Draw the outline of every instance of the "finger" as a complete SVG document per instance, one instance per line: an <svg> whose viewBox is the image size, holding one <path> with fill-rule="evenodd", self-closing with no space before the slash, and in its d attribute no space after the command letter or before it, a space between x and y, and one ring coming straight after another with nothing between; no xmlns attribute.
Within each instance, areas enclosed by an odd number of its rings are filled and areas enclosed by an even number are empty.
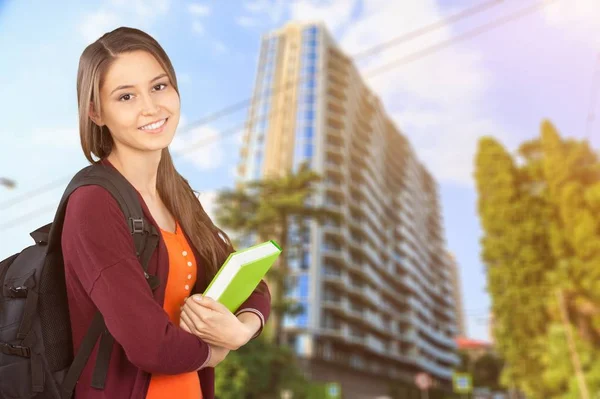
<svg viewBox="0 0 600 399"><path fill-rule="evenodd" d="M203 306L195 301L187 301L183 307L183 311L187 311L188 313L192 313L202 320L206 320L210 319L210 315L215 312L210 309Z"/></svg>
<svg viewBox="0 0 600 399"><path fill-rule="evenodd" d="M181 316L181 323L186 326L187 330L186 331L200 338L205 342L208 338L204 329L197 329L194 325L192 321L187 314L182 313Z"/></svg>
<svg viewBox="0 0 600 399"><path fill-rule="evenodd" d="M205 296L197 295L193 295L193 301L200 305L204 307L220 313L226 313L230 311L222 304L209 297Z"/></svg>
<svg viewBox="0 0 600 399"><path fill-rule="evenodd" d="M180 317L180 322L179 324L180 328L189 333L193 333L192 332L187 323L184 319L183 317ZM181 315L183 316L185 315ZM186 315L185 317L187 317Z"/></svg>
<svg viewBox="0 0 600 399"><path fill-rule="evenodd" d="M187 332L193 333L194 327L192 322L186 314L182 312L180 315L180 327L184 328Z"/></svg>
<svg viewBox="0 0 600 399"><path fill-rule="evenodd" d="M181 316L192 330L195 334L197 332L201 332L205 330L206 324L201 317L197 314L195 310L193 310L189 307L184 306Z"/></svg>

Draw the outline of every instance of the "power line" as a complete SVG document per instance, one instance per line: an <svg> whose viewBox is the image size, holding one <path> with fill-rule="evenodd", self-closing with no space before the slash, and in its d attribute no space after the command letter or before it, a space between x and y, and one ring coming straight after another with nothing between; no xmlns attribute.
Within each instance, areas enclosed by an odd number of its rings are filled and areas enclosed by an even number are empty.
<svg viewBox="0 0 600 399"><path fill-rule="evenodd" d="M482 4L474 6L463 11L431 24L415 30L403 35L356 53L353 58L357 59L375 54L380 52L384 49L406 42L430 32L443 27L450 23L458 21L469 16L477 14L504 2L504 0L493 0Z"/></svg>
<svg viewBox="0 0 600 399"><path fill-rule="evenodd" d="M56 212L58 204L54 204L52 205L39 208L20 216L0 225L0 230L8 229L15 227L19 225L19 223L27 221L35 217L40 216L47 213L51 211Z"/></svg>
<svg viewBox="0 0 600 399"><path fill-rule="evenodd" d="M450 22L454 22L483 11L502 2L504 0L493 0L470 8L466 10L450 16L437 22L396 37L391 40L380 43L361 51L355 55L354 59L366 57L379 53L388 48L416 38L430 32L443 26ZM227 106L219 110L207 115L192 123L184 127L178 134L183 134L199 127L246 108L254 101L266 96L260 95L247 98ZM37 196L45 192L62 186L66 184L72 176L69 175L46 184L39 188L32 190L5 202L0 203L0 209L5 209ZM286 84L275 87L269 92L268 96L271 97L294 86L291 81ZM318 72L322 72L325 68L319 68ZM300 78L296 84L300 83Z"/></svg>
<svg viewBox="0 0 600 399"><path fill-rule="evenodd" d="M202 147L206 146L223 139L238 132L246 126L246 123L242 123L229 128L228 129L219 131L219 135L199 140L181 150L173 152L173 156L182 156L195 151Z"/></svg>
<svg viewBox="0 0 600 399"><path fill-rule="evenodd" d="M524 16L532 13L559 0L544 0L531 7L526 8L520 11L509 15L470 31L453 39L448 40L436 45L431 46L404 57L385 64L368 72L363 76L367 77L376 76L425 57L435 52L450 46L454 43L462 41L468 38L476 36ZM1 203L0 208L6 208L20 203L25 200L43 193L44 189L38 189ZM66 184L71 177L71 175L53 182L44 186L45 191L56 188L60 185ZM221 139L227 135L220 135L208 140L205 139L202 143L197 142L191 146L196 149L205 145ZM250 102L252 99L239 102L226 108L230 110L243 102ZM188 131L200 125L196 124L186 126L183 131ZM241 127L236 127L228 133L235 133ZM285 89L293 87L289 81L285 86ZM218 113L216 113L202 119L207 120ZM181 153L189 153L190 151L185 150L175 155L181 155ZM225 109L220 111L222 117L225 113ZM275 88L269 96L275 95Z"/></svg>
<svg viewBox="0 0 600 399"><path fill-rule="evenodd" d="M385 72L398 66L407 64L420 59L428 55L448 47L454 44L477 36L530 14L531 14L559 0L544 0L514 13L510 14L471 30L463 34L437 44L427 47L422 50L418 51L369 71L368 74L374 76Z"/></svg>
<svg viewBox="0 0 600 399"><path fill-rule="evenodd" d="M599 52L596 60L595 67L593 75L592 80L590 95L589 107L586 120L586 127L585 138L589 141L595 119L595 115L598 97L598 94L600 90L600 52Z"/></svg>

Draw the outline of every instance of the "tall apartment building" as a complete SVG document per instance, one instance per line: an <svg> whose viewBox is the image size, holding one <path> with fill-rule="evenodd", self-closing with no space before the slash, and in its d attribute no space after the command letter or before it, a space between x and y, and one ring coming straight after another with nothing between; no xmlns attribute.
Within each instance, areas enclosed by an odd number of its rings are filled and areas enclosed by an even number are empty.
<svg viewBox="0 0 600 399"><path fill-rule="evenodd" d="M447 253L449 267L451 272L452 280L456 319L457 331L457 336L462 337L467 337L466 322L462 296L460 273L458 264L454 255L450 253Z"/></svg>
<svg viewBox="0 0 600 399"><path fill-rule="evenodd" d="M263 37L253 101L251 107L238 170L239 182L286 173L306 161L325 178L313 203L318 206L327 206L343 215L343 223L320 226L312 224L308 235L298 237L300 248L287 254L293 274L290 295L303 305L304 311L299 315L285 320L287 336L315 379L341 382L343 391L362 398L377 392L387 393L388 382L400 379L412 381L415 373L425 371L441 383L449 383L453 367L458 363L454 338L457 333L451 270L446 255L436 183L416 157L409 143L386 114L379 100L366 86L350 58L341 52L322 24L291 23Z"/></svg>

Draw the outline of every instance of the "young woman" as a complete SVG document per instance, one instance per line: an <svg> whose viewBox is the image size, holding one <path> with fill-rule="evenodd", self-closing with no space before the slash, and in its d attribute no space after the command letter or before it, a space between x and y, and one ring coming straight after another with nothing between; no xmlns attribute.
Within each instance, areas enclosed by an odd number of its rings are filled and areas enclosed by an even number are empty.
<svg viewBox="0 0 600 399"><path fill-rule="evenodd" d="M202 293L222 263L233 250L227 236L212 223L186 180L175 169L168 149L180 119L180 100L175 73L168 57L159 44L144 32L129 28L120 28L106 34L85 49L80 59L77 81L80 134L83 152L91 163L99 162L120 172L138 192L145 216L161 233L160 242L150 261L148 273L158 276L161 284L154 292L150 289L135 253L132 237L118 204L107 191L96 185L78 188L69 199L62 236L62 245L74 346L77 350L97 309L101 312L109 331L115 339L104 390L92 388L91 383L97 348L93 352L76 387L75 398L85 399L106 398L147 398L212 399L214 395L214 369L227 355L260 333L270 311L270 294L264 281L234 315L217 302L193 293Z"/></svg>

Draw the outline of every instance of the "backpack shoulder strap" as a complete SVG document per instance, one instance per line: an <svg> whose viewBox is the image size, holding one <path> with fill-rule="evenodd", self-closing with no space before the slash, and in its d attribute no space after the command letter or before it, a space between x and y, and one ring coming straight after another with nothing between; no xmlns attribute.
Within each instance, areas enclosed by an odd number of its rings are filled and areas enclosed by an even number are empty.
<svg viewBox="0 0 600 399"><path fill-rule="evenodd" d="M144 218L142 207L136 190L120 173L113 168L102 164L95 164L85 168L76 174L67 187L60 202L56 216L50 231L49 250L56 250L56 244L60 242L60 235L64 221L67 203L70 196L76 189L83 186L94 185L100 186L107 190L119 204L134 240L136 254L140 260L147 279L151 280L147 273L149 259L158 243L158 230ZM153 286L158 281L151 281Z"/></svg>
<svg viewBox="0 0 600 399"><path fill-rule="evenodd" d="M158 244L159 234L156 228L144 218L142 207L136 190L120 173L111 167L100 164L95 164L82 169L72 180L67 187L60 202L50 234L49 245L49 250L54 249L55 241L59 243L68 199L77 188L90 185L99 185L108 191L118 203L123 213L133 237L137 256L140 260L147 281L153 291L160 284L157 277L148 274L149 261ZM100 337L99 350L92 378L92 387L103 390L108 369L114 339L106 328L102 315L98 312L95 316L67 374L63 382L62 389L63 397L70 398L76 383L99 337Z"/></svg>

